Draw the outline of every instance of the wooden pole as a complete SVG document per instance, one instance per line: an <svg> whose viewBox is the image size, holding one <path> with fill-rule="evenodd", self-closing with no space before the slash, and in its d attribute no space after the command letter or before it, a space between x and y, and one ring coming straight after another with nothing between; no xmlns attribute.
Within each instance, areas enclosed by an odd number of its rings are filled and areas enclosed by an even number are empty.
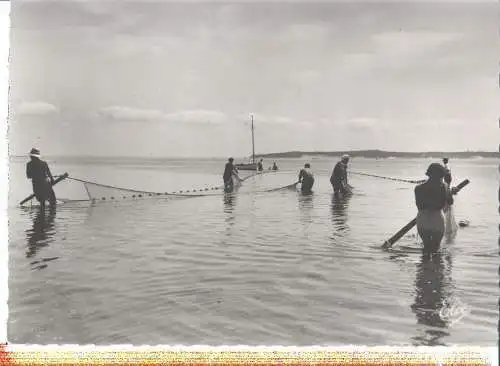
<svg viewBox="0 0 500 366"><path fill-rule="evenodd" d="M60 182L61 181L65 179L69 176L68 173L64 173L64 174L60 176L56 179L52 185L53 186ZM36 195L32 194L20 202L20 205L22 205L26 202L29 201L35 197L35 196Z"/></svg>
<svg viewBox="0 0 500 366"><path fill-rule="evenodd" d="M386 241L384 243L382 246L383 249L387 249L392 247L393 243L394 244L413 228L416 224L416 218L412 220L406 225L402 228L390 238ZM452 190L452 194L456 194L463 188L471 182L467 179L463 181L457 186Z"/></svg>

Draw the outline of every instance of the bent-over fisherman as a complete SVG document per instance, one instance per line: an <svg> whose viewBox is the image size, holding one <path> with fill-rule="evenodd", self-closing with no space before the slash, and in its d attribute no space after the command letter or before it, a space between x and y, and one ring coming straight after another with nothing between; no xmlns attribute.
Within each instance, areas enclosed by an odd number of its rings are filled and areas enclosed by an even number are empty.
<svg viewBox="0 0 500 366"><path fill-rule="evenodd" d="M301 189L302 193L306 193L307 194L312 193L312 188L314 184L314 176L310 168L310 163L305 163L304 168L300 170L298 178L298 182L301 183Z"/></svg>
<svg viewBox="0 0 500 366"><path fill-rule="evenodd" d="M234 160L231 156L225 165L225 169L223 174L224 188L225 192L232 192L234 188L233 179L233 174L237 179L241 181L241 180L238 175L238 172L236 168L233 164Z"/></svg>
<svg viewBox="0 0 500 366"><path fill-rule="evenodd" d="M30 160L26 166L26 177L32 181L33 193L40 204L42 211L45 207L45 201L49 201L50 206L56 206L56 197L52 186L54 183L54 179L47 163L40 158L40 151L34 147L30 152Z"/></svg>
<svg viewBox="0 0 500 366"><path fill-rule="evenodd" d="M416 224L419 236L423 239L424 253L431 253L438 250L445 231L445 223L443 211L446 205L451 203L451 196L448 192L447 188L443 181L445 174L445 168L441 165L437 163L431 163L425 174L429 177L427 181L415 187L415 200L418 211Z"/></svg>
<svg viewBox="0 0 500 366"><path fill-rule="evenodd" d="M341 161L337 162L330 178L330 182L332 185L335 194L342 193L342 194L351 193L350 185L348 185L347 170L348 164L350 157L346 153L341 157Z"/></svg>

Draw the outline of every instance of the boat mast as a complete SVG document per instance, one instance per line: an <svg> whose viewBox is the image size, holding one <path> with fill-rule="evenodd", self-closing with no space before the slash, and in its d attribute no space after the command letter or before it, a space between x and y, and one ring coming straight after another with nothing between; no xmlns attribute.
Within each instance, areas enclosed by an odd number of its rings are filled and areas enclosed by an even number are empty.
<svg viewBox="0 0 500 366"><path fill-rule="evenodd" d="M252 164L255 164L255 155L254 138L254 116L255 115L251 114L251 122L252 140Z"/></svg>

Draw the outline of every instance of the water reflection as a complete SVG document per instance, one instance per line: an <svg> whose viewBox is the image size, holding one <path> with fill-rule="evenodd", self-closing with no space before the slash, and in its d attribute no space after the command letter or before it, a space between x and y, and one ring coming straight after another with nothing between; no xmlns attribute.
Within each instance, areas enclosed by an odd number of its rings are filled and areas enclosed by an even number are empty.
<svg viewBox="0 0 500 366"><path fill-rule="evenodd" d="M56 207L51 207L44 210L38 208L32 216L33 220L32 227L25 231L27 239L27 244L28 248L25 256L28 258L35 256L39 250L39 249L48 245L53 241L53 237L55 233L54 226L54 222L56 215Z"/></svg>
<svg viewBox="0 0 500 366"><path fill-rule="evenodd" d="M234 212L236 204L236 200L237 198L235 194L226 194L223 196L224 210L223 208L225 218L226 228L226 236L230 236L232 235L232 231L235 223L235 216Z"/></svg>
<svg viewBox="0 0 500 366"><path fill-rule="evenodd" d="M300 192L297 194L298 198L298 204L300 215L300 220L303 225L304 229L304 233L307 233L313 222L313 218L314 202L313 200L314 196L313 194L304 194Z"/></svg>
<svg viewBox="0 0 500 366"><path fill-rule="evenodd" d="M432 346L445 345L441 339L449 335L447 330L451 322L457 319L458 314L456 310L462 310L451 308L452 301L451 284L451 259L450 254L438 253L431 255L422 255L421 260L417 265L415 285L415 298L414 303L411 307L417 318L417 323L425 326L423 333L413 338L417 345Z"/></svg>
<svg viewBox="0 0 500 366"><path fill-rule="evenodd" d="M332 222L337 233L343 235L342 233L348 231L349 227L347 223L348 219L347 209L351 196L349 195L341 196L343 195L332 194L331 202Z"/></svg>

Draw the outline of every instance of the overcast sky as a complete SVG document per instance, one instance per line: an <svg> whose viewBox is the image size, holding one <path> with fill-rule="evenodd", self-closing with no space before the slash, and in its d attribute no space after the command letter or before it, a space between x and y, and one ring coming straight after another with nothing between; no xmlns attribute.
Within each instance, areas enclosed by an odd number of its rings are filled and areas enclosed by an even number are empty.
<svg viewBox="0 0 500 366"><path fill-rule="evenodd" d="M10 155L26 155L34 145L46 155L62 154L160 156L248 156L251 152L249 113L255 113L256 151L381 149L407 151L478 149L492 151L497 150L499 109L497 79L499 55L497 2L433 2L425 4L402 2L327 3L184 3L132 1L29 1L15 0L11 10L11 115L9 127Z"/></svg>

